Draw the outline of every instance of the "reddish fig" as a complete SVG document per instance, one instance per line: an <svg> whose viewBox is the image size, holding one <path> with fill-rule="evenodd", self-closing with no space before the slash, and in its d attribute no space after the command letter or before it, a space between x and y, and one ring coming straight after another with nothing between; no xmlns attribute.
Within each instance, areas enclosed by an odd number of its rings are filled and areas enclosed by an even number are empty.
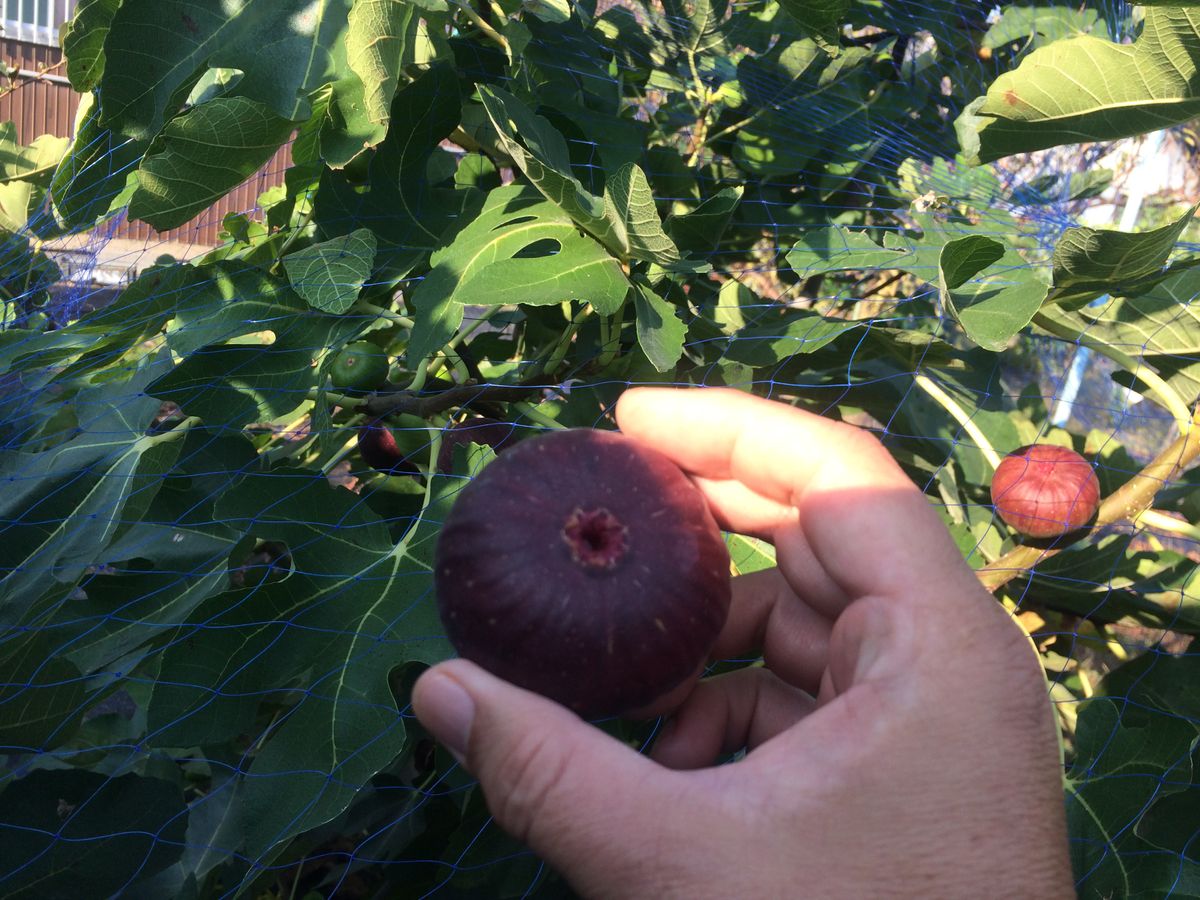
<svg viewBox="0 0 1200 900"><path fill-rule="evenodd" d="M669 458L618 433L573 428L518 442L462 490L442 529L435 555L435 583L442 622L458 652L506 680L549 697L590 718L630 712L645 707L699 672L726 620L730 602L729 554L701 491Z"/></svg>
<svg viewBox="0 0 1200 900"><path fill-rule="evenodd" d="M437 471L443 475L451 472L453 465L453 454L455 447L472 443L490 446L497 453L514 443L519 433L518 427L510 423L486 417L476 416L456 424L444 430L437 460Z"/></svg>
<svg viewBox="0 0 1200 900"><path fill-rule="evenodd" d="M1013 451L1001 463L994 474L991 489L993 503L1001 518L1016 531L1033 538L1052 538L1071 532L1087 524L1095 516L1100 500L1100 485L1092 465L1078 453L1058 445L1036 444Z"/></svg>

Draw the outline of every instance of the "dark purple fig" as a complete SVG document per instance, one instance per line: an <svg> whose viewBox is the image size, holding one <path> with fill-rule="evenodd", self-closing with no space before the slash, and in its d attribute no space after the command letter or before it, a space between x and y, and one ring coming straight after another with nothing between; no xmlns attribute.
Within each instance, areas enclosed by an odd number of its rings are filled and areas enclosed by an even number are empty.
<svg viewBox="0 0 1200 900"><path fill-rule="evenodd" d="M443 431L441 444L437 460L437 471L442 474L451 473L453 466L453 454L455 447L472 443L489 446L497 453L514 443L518 435L519 428L511 423L481 416L476 416L451 426Z"/></svg>
<svg viewBox="0 0 1200 900"><path fill-rule="evenodd" d="M492 463L462 491L444 524L435 553L435 583L442 622L458 653L511 682L554 699L588 718L626 713L645 707L699 672L725 622L730 604L730 561L725 542L701 492L669 458L621 434L574 428L522 441Z"/></svg>
<svg viewBox="0 0 1200 900"><path fill-rule="evenodd" d="M405 454L398 444L391 428L381 422L360 426L357 437L357 448L361 457L366 464L379 471L391 474L420 475L420 470Z"/></svg>

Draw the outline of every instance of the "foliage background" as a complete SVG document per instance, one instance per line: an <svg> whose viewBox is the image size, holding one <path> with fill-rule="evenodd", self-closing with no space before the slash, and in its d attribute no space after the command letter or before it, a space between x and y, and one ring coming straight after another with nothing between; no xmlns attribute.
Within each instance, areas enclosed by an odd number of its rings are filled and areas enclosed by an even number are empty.
<svg viewBox="0 0 1200 900"><path fill-rule="evenodd" d="M1195 472L1200 341L1190 185L1158 198L1132 233L1110 229L1136 174L1109 163L1115 142L1169 127L1172 152L1187 159L1200 38L1200 11L1186 5L909 3L873 0L678 0L610 6L554 0L243 0L84 0L63 39L71 84L88 96L74 138L22 145L1 133L0 390L0 886L11 897L560 896L564 885L492 824L475 784L423 732L408 710L408 686L423 667L448 655L429 584L437 527L464 480L491 457L487 448L464 446L447 474L435 467L446 429L475 413L501 419L522 436L555 426L611 427L611 404L629 384L731 385L872 428L938 507L967 559L1036 640L1062 724L1066 791L1079 892L1086 897L1200 896L1200 788L1193 773L1200 717ZM105 236L123 215L165 230L193 220L290 144L286 182L225 223L225 243L186 263L165 257L104 303L67 286L46 242L66 234ZM1073 446L1093 458L1107 496L1095 532L1023 549L990 509L987 487L997 456L1035 439ZM367 397L339 393L327 378L336 352L359 338L378 344L393 362L388 386ZM372 472L355 449L358 428L381 420L393 428L418 474ZM730 536L739 571L771 565L770 547ZM635 746L651 741L657 723L600 723ZM1071 366L1083 359L1084 388L1058 417Z"/></svg>

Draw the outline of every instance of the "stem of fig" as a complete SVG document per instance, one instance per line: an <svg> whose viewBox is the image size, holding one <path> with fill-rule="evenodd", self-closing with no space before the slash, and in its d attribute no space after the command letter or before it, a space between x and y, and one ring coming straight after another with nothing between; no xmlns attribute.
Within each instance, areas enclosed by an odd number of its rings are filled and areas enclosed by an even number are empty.
<svg viewBox="0 0 1200 900"><path fill-rule="evenodd" d="M617 311L611 316L601 318L601 354L597 361L597 365L601 368L605 368L613 362L619 353L620 349L620 336L623 323L626 302L623 301Z"/></svg>
<svg viewBox="0 0 1200 900"><path fill-rule="evenodd" d="M325 462L320 468L322 475L328 475L336 465L353 452L357 444L356 438L352 437Z"/></svg>
<svg viewBox="0 0 1200 900"><path fill-rule="evenodd" d="M423 388L428 376L428 357L421 360L415 368L414 372L414 376L410 384L403 390L413 393L419 393Z"/></svg>
<svg viewBox="0 0 1200 900"><path fill-rule="evenodd" d="M513 403L512 407L524 417L535 423L550 428L558 430L564 430L568 427L556 420L542 413L532 404L523 401Z"/></svg>
<svg viewBox="0 0 1200 900"><path fill-rule="evenodd" d="M965 432L970 436L993 470L1000 465L1001 458L981 429L973 421L970 416L953 398L925 374L917 374L914 379L915 383L948 412L962 427Z"/></svg>
<svg viewBox="0 0 1200 900"><path fill-rule="evenodd" d="M348 408L358 407L366 404L366 398L352 397L343 394L327 391L324 394L325 399L331 404ZM316 389L310 389L307 394L307 399L314 401L320 400L320 392Z"/></svg>
<svg viewBox="0 0 1200 900"><path fill-rule="evenodd" d="M447 354L460 345L492 317L501 307L495 306L488 308L467 327L461 330L446 344L444 349ZM430 365L429 376L436 375L444 363L444 357L437 357Z"/></svg>
<svg viewBox="0 0 1200 900"><path fill-rule="evenodd" d="M542 373L547 376L553 375L565 358L573 340L584 320L591 311L590 305L585 305L574 317L564 330L554 350L543 368Z"/></svg>
<svg viewBox="0 0 1200 900"><path fill-rule="evenodd" d="M1151 509L1145 509L1133 520L1135 525L1144 526L1158 531L1181 536L1196 541L1200 541L1200 529L1185 521L1177 519L1157 510Z"/></svg>
<svg viewBox="0 0 1200 900"><path fill-rule="evenodd" d="M410 329L414 327L414 323L412 319L370 303L364 301L360 301L355 304L354 310L385 319L402 327Z"/></svg>

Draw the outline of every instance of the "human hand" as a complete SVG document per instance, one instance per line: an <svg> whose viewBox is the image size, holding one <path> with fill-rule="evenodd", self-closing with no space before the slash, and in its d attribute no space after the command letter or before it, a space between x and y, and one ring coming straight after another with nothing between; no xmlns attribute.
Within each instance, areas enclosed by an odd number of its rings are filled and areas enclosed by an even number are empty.
<svg viewBox="0 0 1200 900"><path fill-rule="evenodd" d="M1073 897L1056 729L1037 658L1027 639L974 577L926 499L873 437L859 429L728 389L639 389L624 394L616 414L622 431L673 458L702 487L721 526L773 542L778 568L735 578L732 613L713 653L715 659L762 655L765 665L701 681L672 694L679 705L647 758L548 700L510 685L462 659L441 663L417 680L412 703L419 718L476 775L498 824L529 845L586 897ZM713 767L718 755L745 747L751 752L735 764Z"/></svg>

